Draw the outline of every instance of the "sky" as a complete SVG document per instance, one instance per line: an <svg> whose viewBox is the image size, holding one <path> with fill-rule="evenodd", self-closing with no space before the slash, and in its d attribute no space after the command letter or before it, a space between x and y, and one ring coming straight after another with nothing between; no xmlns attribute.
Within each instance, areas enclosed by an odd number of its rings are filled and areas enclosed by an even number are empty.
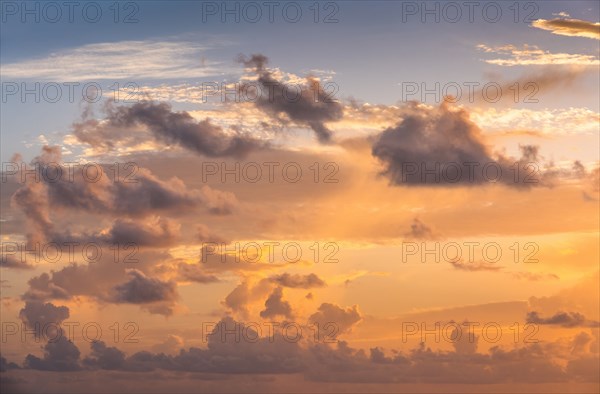
<svg viewBox="0 0 600 394"><path fill-rule="evenodd" d="M3 393L222 392L594 392L600 390L599 234L600 226L600 3L593 1L410 2L406 1L238 2L172 1L0 2L1 282L0 384Z"/></svg>

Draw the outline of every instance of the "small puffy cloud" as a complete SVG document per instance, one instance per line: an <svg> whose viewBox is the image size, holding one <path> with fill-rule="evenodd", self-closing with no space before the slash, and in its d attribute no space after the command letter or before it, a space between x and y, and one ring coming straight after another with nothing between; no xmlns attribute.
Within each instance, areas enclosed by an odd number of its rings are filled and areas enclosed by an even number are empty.
<svg viewBox="0 0 600 394"><path fill-rule="evenodd" d="M91 343L91 352L90 357L88 357L83 360L83 364L87 367L92 368L98 368L108 370L121 370L125 363L125 354L116 347L109 347L102 341L95 341Z"/></svg>
<svg viewBox="0 0 600 394"><path fill-rule="evenodd" d="M24 363L25 367L38 370L53 371L76 371L81 369L80 360L80 352L76 345L67 339L65 335L61 335L57 340L48 342L44 348L44 354L43 358L39 358L31 354L27 355Z"/></svg>
<svg viewBox="0 0 600 394"><path fill-rule="evenodd" d="M527 313L527 323L546 325L557 325L565 327L600 327L600 322L587 320L583 314L576 312L558 312L552 316L545 318L541 317L537 311L532 311Z"/></svg>
<svg viewBox="0 0 600 394"><path fill-rule="evenodd" d="M277 275L270 278L272 282L284 287L295 288L309 289L311 288L322 287L326 285L325 281L320 278L315 274L313 273L306 275L297 274L293 275L288 273L282 273L284 274Z"/></svg>
<svg viewBox="0 0 600 394"><path fill-rule="evenodd" d="M172 307L178 297L176 283L172 281L165 281L147 276L143 272L136 269L130 269L126 271L130 278L129 281L114 287L115 292L114 301L120 303L142 304L152 313L167 315L173 314Z"/></svg>
<svg viewBox="0 0 600 394"><path fill-rule="evenodd" d="M130 277L129 281L115 287L117 294L116 299L120 302L124 302L138 304L148 303L173 299L176 297L175 284L146 276L144 273L136 269L130 269L127 272Z"/></svg>
<svg viewBox="0 0 600 394"><path fill-rule="evenodd" d="M20 310L19 316L28 328L34 330L35 336L40 337L46 335L51 338L53 338L61 332L60 323L68 318L70 314L69 309L65 306L56 306L51 303L46 303L35 301L27 301L24 308Z"/></svg>
<svg viewBox="0 0 600 394"><path fill-rule="evenodd" d="M329 303L322 303L318 309L319 310L309 317L309 322L318 323L320 328L328 324L334 324L337 329L334 335L338 335L344 333L349 332L353 326L362 320L362 318L357 305L345 309L337 305Z"/></svg>
<svg viewBox="0 0 600 394"><path fill-rule="evenodd" d="M115 149L123 138L127 139L134 135L138 138L127 142L139 144L149 137L153 137L158 142L170 145L176 145L207 157L242 157L254 150L264 147L264 143L248 135L237 133L228 133L219 126L211 122L208 118L198 122L187 111L175 112L167 102L156 103L149 101L142 101L130 106L114 106L110 104L106 106L106 116L103 120L87 119L75 124L73 133L79 141L101 151L109 151ZM139 128L147 129L151 134L140 133ZM123 133L124 130L138 130L132 133Z"/></svg>
<svg viewBox="0 0 600 394"><path fill-rule="evenodd" d="M273 318L278 316L282 316L288 318L293 318L292 308L289 302L283 300L283 291L281 287L276 287L270 295L265 302L265 309L259 313L262 318Z"/></svg>
<svg viewBox="0 0 600 394"><path fill-rule="evenodd" d="M204 270L200 264L179 263L177 266L178 275L178 279L188 281L199 283L211 283L218 282L219 278L216 276L208 273Z"/></svg>
<svg viewBox="0 0 600 394"><path fill-rule="evenodd" d="M537 147L531 146L521 146L522 158L514 159L498 154L493 154L487 145L478 126L470 119L469 114L465 109L452 108L446 102L438 107L431 108L413 103L412 110L394 127L388 128L376 137L372 147L372 155L380 161L384 168L381 174L388 178L392 185L421 186L436 186L440 187L474 185L496 182L515 187L530 187L542 183L542 174L532 174L526 171L527 165L539 162ZM510 167L517 165L524 168L516 174Z"/></svg>
<svg viewBox="0 0 600 394"><path fill-rule="evenodd" d="M256 75L257 81L265 92L269 94L261 94L254 102L256 106L279 121L286 121L280 117L283 115L292 122L301 126L307 126L312 129L320 142L325 143L330 142L332 138L332 133L325 123L339 121L343 116L343 105L330 98L318 81L313 78L307 78L306 84L297 91L297 84L291 85L277 79L275 71L266 67L269 58L260 54L255 54L249 57L240 56L239 61L248 69L252 70ZM251 83L242 84L241 89L247 89Z"/></svg>

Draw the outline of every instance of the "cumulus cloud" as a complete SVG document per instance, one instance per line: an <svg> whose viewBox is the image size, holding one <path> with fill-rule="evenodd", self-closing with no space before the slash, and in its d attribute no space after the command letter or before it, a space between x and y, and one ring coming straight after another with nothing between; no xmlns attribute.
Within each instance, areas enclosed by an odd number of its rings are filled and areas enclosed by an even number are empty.
<svg viewBox="0 0 600 394"><path fill-rule="evenodd" d="M119 249L123 251L117 261L114 253L103 253L101 258L90 264L82 264L72 263L58 270L43 273L30 279L28 283L29 287L22 297L24 301L39 302L45 302L49 300L70 300L81 296L100 303L130 303L150 312L167 316L173 313L178 300L177 288L175 280L182 280L176 269L168 272L158 272L159 263L173 259L168 253L153 250L148 251L129 249ZM140 269L130 269L133 265Z"/></svg>
<svg viewBox="0 0 600 394"><path fill-rule="evenodd" d="M313 288L326 286L326 282L313 273L306 275L297 274L293 275L288 273L282 273L284 274L277 275L270 278L271 281L275 283L284 287L308 289Z"/></svg>
<svg viewBox="0 0 600 394"><path fill-rule="evenodd" d="M83 360L83 365L89 368L96 368L108 370L119 370L123 368L125 363L125 353L114 347L109 347L102 341L95 341L91 343L91 354Z"/></svg>
<svg viewBox="0 0 600 394"><path fill-rule="evenodd" d="M307 78L306 82L298 92L295 86L277 79L274 71L266 67L269 58L261 54L255 54L249 57L240 56L239 60L247 69L251 69L256 75L260 88L269 94L260 94L254 101L255 105L278 120L282 121L281 115L286 116L292 122L302 126L307 126L312 129L320 142L326 143L332 140L332 133L325 123L339 121L343 116L343 106L328 95L323 89L318 80L311 78ZM253 85L249 82L242 85L240 89L247 90Z"/></svg>
<svg viewBox="0 0 600 394"><path fill-rule="evenodd" d="M217 190L204 185L201 189L202 200L206 205L210 213L217 215L227 215L232 213L240 205L234 193Z"/></svg>
<svg viewBox="0 0 600 394"><path fill-rule="evenodd" d="M367 351L350 347L346 341L338 341L334 344L305 342L293 340L283 334L281 326L266 334L227 316L218 322L207 336L207 346L203 348L192 347L168 354L143 350L128 356L120 350L100 342L91 343L91 354L82 361L76 346L66 340L45 346L45 356L41 359L28 354L24 364L26 368L60 371L87 369L128 371L144 373L157 370L222 373L227 374L302 374L305 380L321 382L376 383L409 383L432 384L448 383L477 384L578 382L597 382L597 349L591 347L594 338L583 331L568 341L529 344L508 350L495 346L486 353L477 352L478 338L469 334L459 338L456 332L451 333L455 351L434 351L422 343L416 348L403 352L375 347ZM564 360L556 360L551 354L561 354Z"/></svg>
<svg viewBox="0 0 600 394"><path fill-rule="evenodd" d="M345 309L337 305L329 303L322 303L319 307L317 312L316 312L309 317L309 322L318 323L320 327L324 327L329 324L329 325L334 324L336 328L334 336L351 331L352 327L362 320L362 318L357 305L352 306Z"/></svg>
<svg viewBox="0 0 600 394"><path fill-rule="evenodd" d="M16 363L12 362L10 362L4 357L0 355L0 372L5 372L10 369L18 369L19 367Z"/></svg>
<svg viewBox="0 0 600 394"><path fill-rule="evenodd" d="M159 217L155 217L145 221L136 221L125 219L117 219L113 224L108 233L103 237L98 238L107 243L122 245L127 244L134 244L138 246L166 246L171 245L176 241L179 236L180 230L180 225L174 221L169 219Z"/></svg>
<svg viewBox="0 0 600 394"><path fill-rule="evenodd" d="M499 182L506 185L518 187L529 187L542 183L542 175L528 167L539 162L537 147L531 146L521 146L522 158L512 159L499 154L494 155L485 143L480 130L470 119L467 110L451 108L446 102L436 108L429 108L421 105L413 104L412 113L407 115L394 127L388 128L375 138L372 148L372 153L384 166L382 174L389 178L392 185L421 186L445 186L474 185L493 182ZM519 171L514 170L518 165Z"/></svg>
<svg viewBox="0 0 600 394"><path fill-rule="evenodd" d="M159 212L181 212L203 206L212 214L224 215L232 212L238 205L235 195L203 186L201 190L189 190L181 179L174 177L167 181L162 181L145 168L139 168L132 182L110 180L105 171L100 170L103 175L93 182L81 168L77 170L70 169L63 164L59 147L44 146L42 153L31 164L38 178L28 177L23 185L13 194L12 201L15 206L23 210L28 220L28 229L27 238L29 242L63 241L79 235L70 233L65 229L57 230L52 222L50 212L56 208L109 216L152 217L145 222L133 222L128 219L117 219L110 230L105 234L83 234L78 237L89 237L88 241L119 243L133 242L142 245L164 245L173 242L178 237L179 227L172 221L162 218L156 218ZM57 179L53 179L55 168L60 168L63 175Z"/></svg>
<svg viewBox="0 0 600 394"><path fill-rule="evenodd" d="M130 106L120 106L106 105L106 118L101 120L93 119L86 119L73 125L73 132L80 142L86 143L97 149L111 150L115 148L117 143L126 131L131 131L141 127L147 129L156 140L171 145L176 145L207 157L242 157L252 151L265 146L265 144L247 135L236 133L228 133L219 126L212 123L208 118L197 122L187 111L175 112L168 103L162 102L141 101Z"/></svg>
<svg viewBox="0 0 600 394"><path fill-rule="evenodd" d="M165 281L155 278L149 277L141 271L136 269L130 269L126 271L130 278L127 282L117 285L114 289L115 291L114 302L121 303L142 304L146 306L151 313L169 315L173 312L172 307L173 303L177 300L178 296L175 282L171 281Z"/></svg>
<svg viewBox="0 0 600 394"><path fill-rule="evenodd" d="M61 332L60 323L68 318L69 318L70 313L68 308L64 306L56 306L51 303L46 303L35 301L27 301L25 307L20 310L19 317L23 322L27 328L32 329L37 337L48 336L49 338L53 338Z"/></svg>
<svg viewBox="0 0 600 394"><path fill-rule="evenodd" d="M267 280L261 280L254 284L250 279L246 279L233 289L225 298L223 304L234 312L239 313L244 316L248 316L250 304L265 297L272 289L272 284Z"/></svg>
<svg viewBox="0 0 600 394"><path fill-rule="evenodd" d="M15 257L15 255L11 254L2 253L0 256L0 267L3 268L20 269L18 270L29 269L35 268L30 264L20 258Z"/></svg>
<svg viewBox="0 0 600 394"><path fill-rule="evenodd" d="M273 318L278 316L282 316L288 318L293 318L292 308L289 302L283 300L283 291L281 287L276 287L270 295L265 302L265 309L259 313L262 318Z"/></svg>
<svg viewBox="0 0 600 394"><path fill-rule="evenodd" d="M31 354L28 354L23 365L27 368L52 371L73 371L81 369L79 362L80 351L67 337L60 326L60 323L69 317L69 309L64 306L56 306L52 303L30 302L26 302L25 306L20 312L19 316L28 328L33 329L36 337L47 337L48 341L44 348L44 352L43 359Z"/></svg>
<svg viewBox="0 0 600 394"><path fill-rule="evenodd" d="M63 335L55 341L50 341L45 345L43 358L38 358L36 355L28 354L23 365L27 368L49 371L76 371L81 369L81 366L79 362L80 352L76 345L74 344Z"/></svg>

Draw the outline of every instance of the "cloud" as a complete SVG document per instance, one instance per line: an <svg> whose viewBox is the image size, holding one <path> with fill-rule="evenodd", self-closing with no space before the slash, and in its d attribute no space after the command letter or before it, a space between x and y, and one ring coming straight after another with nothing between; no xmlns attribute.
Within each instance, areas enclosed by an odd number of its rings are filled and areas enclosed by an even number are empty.
<svg viewBox="0 0 600 394"><path fill-rule="evenodd" d="M201 189L202 200L206 205L210 213L217 215L227 215L232 213L239 207L239 203L234 193L213 189L205 184Z"/></svg>
<svg viewBox="0 0 600 394"><path fill-rule="evenodd" d="M39 176L39 183L29 177L31 182L26 184L24 189L19 189L13 198L19 205L31 209L42 206L46 208L39 200L49 200L50 204L94 211L110 211L121 214L138 215L155 210L172 208L176 206L190 206L199 201L200 195L188 191L182 181L174 178L167 182L163 182L157 178L148 170L141 168L137 169L134 179L130 182L110 180L103 170L97 170L104 175L96 177L89 175L84 175L84 171L79 167L79 171L69 170L63 163L59 146L45 146L42 151L42 155L35 158L31 164ZM42 210L34 216L34 220L48 226L48 213ZM51 177L53 173L52 168L60 166L63 176L54 181ZM27 198L32 192L29 188L36 192L46 190L48 196L35 194L35 199ZM73 172L73 178L66 176L69 172Z"/></svg>
<svg viewBox="0 0 600 394"><path fill-rule="evenodd" d="M16 258L14 255L10 254L2 253L0 256L0 268L7 268L23 270L33 269L34 267L21 259Z"/></svg>
<svg viewBox="0 0 600 394"><path fill-rule="evenodd" d="M487 63L502 66L550 65L568 65L591 66L599 66L600 60L595 56L591 55L560 53L553 53L541 49L537 46L533 45L525 45L521 48L511 45L492 47L481 44L476 47L486 53L492 53L504 56L505 58L488 59L484 60Z"/></svg>
<svg viewBox="0 0 600 394"><path fill-rule="evenodd" d="M547 318L542 318L537 311L532 311L527 313L527 323L530 323L544 325L559 325L565 327L600 327L600 323L596 321L590 321L585 318L585 316L577 312L558 312L552 316Z"/></svg>
<svg viewBox="0 0 600 394"><path fill-rule="evenodd" d="M548 273L548 274L544 273L522 272L514 272L510 274L515 278L518 279L523 279L531 281L548 280L558 280L561 278L555 274Z"/></svg>
<svg viewBox="0 0 600 394"><path fill-rule="evenodd" d="M249 306L255 301L263 299L272 290L272 284L266 279L259 280L257 283L253 283L251 279L247 278L230 292L222 303L234 312L238 312L244 316L248 316L249 312Z"/></svg>
<svg viewBox="0 0 600 394"><path fill-rule="evenodd" d="M411 114L407 114L395 127L388 128L375 138L372 148L372 155L380 160L384 167L382 174L389 178L392 185L421 186L447 186L474 185L495 182L517 187L528 187L541 183L540 175L527 170L527 165L538 162L537 148L532 146L522 146L523 157L517 160L499 155L493 155L483 139L481 131L469 118L469 113L464 109L451 108L446 102L436 108L430 108L413 103ZM516 173L511 168L517 164L523 170Z"/></svg>
<svg viewBox="0 0 600 394"><path fill-rule="evenodd" d="M156 352L161 353L167 354L171 354L176 355L184 346L184 341L182 337L173 334L169 334L166 339L162 342L156 345L154 345L152 349Z"/></svg>
<svg viewBox="0 0 600 394"><path fill-rule="evenodd" d="M289 302L283 300L283 291L281 287L276 287L265 302L265 309L260 312L260 316L265 319L269 318L273 318L277 316L282 316L291 319L293 318L292 308Z"/></svg>
<svg viewBox="0 0 600 394"><path fill-rule="evenodd" d="M465 263L461 261L450 261L450 263L454 268L458 270L474 272L479 271L499 271L502 267L491 265L489 263L479 262Z"/></svg>
<svg viewBox="0 0 600 394"><path fill-rule="evenodd" d="M464 335L458 338L456 332L452 333L454 351L435 351L422 344L406 352L373 347L368 351L352 348L344 341L329 344L290 340L289 336L283 335L285 327L279 326L266 335L256 330L257 326L244 324L226 316L218 322L207 336L207 346L202 348L192 347L168 354L141 350L128 357L120 350L100 342L91 343L91 354L81 362L78 349L66 339L57 346L46 345L43 360L28 354L25 363L26 368L61 371L87 369L91 371L103 369L144 373L160 370L169 371L208 372L233 375L242 374L302 374L305 381L358 383L473 384L585 382L597 382L597 349L592 348L592 337L583 331L568 341L529 344L507 350L495 345L486 353L477 352L478 337ZM150 375L142 374L142 379ZM555 359L558 354L562 360Z"/></svg>
<svg viewBox="0 0 600 394"><path fill-rule="evenodd" d="M200 264L193 264L181 263L176 267L178 267L179 279L199 283L212 283L220 281L217 276L207 273L202 269Z"/></svg>
<svg viewBox="0 0 600 394"><path fill-rule="evenodd" d="M353 326L362 320L362 318L357 305L345 309L337 305L329 303L322 303L318 309L319 310L309 317L309 321L319 324L319 327L324 327L329 324L329 325L333 324L336 328L336 330L333 334L334 336L351 331Z"/></svg>
<svg viewBox="0 0 600 394"><path fill-rule="evenodd" d="M108 151L114 149L118 140L130 138L124 130L133 131L142 127L149 131L156 141L170 145L174 144L207 157L243 157L252 151L265 147L265 143L255 139L246 134L225 132L220 126L214 124L207 118L201 121L196 121L187 111L175 112L168 103L164 102L141 101L130 106L115 106L109 103L105 106L106 116L103 120L84 118L81 122L73 123L74 134L80 142L86 143L97 149ZM143 137L138 137L137 142L143 141Z"/></svg>
<svg viewBox="0 0 600 394"><path fill-rule="evenodd" d="M5 372L10 369L18 369L19 367L16 363L12 362L8 362L7 359L0 355L0 372Z"/></svg>
<svg viewBox="0 0 600 394"><path fill-rule="evenodd" d="M45 303L34 301L27 301L24 308L21 309L19 313L19 317L28 328L34 330L36 337L48 336L50 338L54 338L61 330L59 326L61 322L69 318L70 313L68 308L64 306L58 306L58 307L51 303Z"/></svg>
<svg viewBox="0 0 600 394"><path fill-rule="evenodd" d="M276 79L274 72L266 67L268 59L265 55L255 54L249 57L240 56L239 62L256 73L257 81L262 89L269 94L259 94L255 101L255 105L276 119L282 121L280 115L285 115L293 122L300 125L310 127L315 133L321 143L331 142L332 133L324 123L329 122L334 122L343 118L343 106L329 97L317 80L313 78L306 78L306 84L302 86L299 92L289 84ZM249 86L254 86L250 83L242 84L240 89L249 90Z"/></svg>
<svg viewBox="0 0 600 394"><path fill-rule="evenodd" d="M98 240L112 244L121 245L133 244L137 246L152 246L157 247L173 245L180 235L180 224L172 220L159 217L154 217L144 221L136 221L128 219L117 219L113 224L108 233L104 236L98 237ZM92 235L91 239L94 239Z"/></svg>
<svg viewBox="0 0 600 394"><path fill-rule="evenodd" d="M419 219L415 217L411 225L411 229L409 232L405 233L405 237L412 239L422 239L433 240L438 238L434 233L433 229L425 224Z"/></svg>
<svg viewBox="0 0 600 394"><path fill-rule="evenodd" d="M176 241L179 234L178 224L170 220L156 217L159 212L188 212L192 209L204 205L209 213L223 215L231 213L239 204L234 194L213 189L206 185L200 190L188 190L183 181L175 177L167 181L160 180L147 169L138 168L131 182L108 179L107 170L98 170L102 175L94 181L86 176L81 166L76 169L70 168L63 164L59 148L45 146L41 155L32 161L31 166L38 176L38 182L31 176L26 179L26 183L16 190L11 199L12 203L23 211L27 217L29 230L27 237L29 242L44 242L48 240L62 240L87 237L89 241L117 243L118 242L133 242L142 245L165 245ZM145 221L132 221L128 219L116 219L111 229L103 234L71 234L67 229L57 230L51 220L50 212L57 208L62 208L101 215L140 217L153 216ZM51 179L56 168L60 168L63 175L58 179ZM65 174L72 174L71 178Z"/></svg>
<svg viewBox="0 0 600 394"><path fill-rule="evenodd" d="M76 345L67 339L65 335L61 335L56 341L50 341L45 345L43 358L39 358L31 354L27 355L24 363L24 367L38 370L53 371L76 371L81 369L81 366L79 362L80 352Z"/></svg>
<svg viewBox="0 0 600 394"><path fill-rule="evenodd" d="M142 304L152 313L167 315L171 315L173 311L172 307L178 297L176 283L172 281L165 281L155 278L149 277L139 270L135 269L129 269L126 271L130 278L127 282L117 285L114 289L116 293L114 297L114 302L121 303Z"/></svg>
<svg viewBox="0 0 600 394"><path fill-rule="evenodd" d="M549 20L541 19L533 21L532 26L541 29L550 31L554 34L568 36L579 37L583 37L600 40L600 23L595 23L587 21L575 19L567 19L558 18Z"/></svg>
<svg viewBox="0 0 600 394"><path fill-rule="evenodd" d="M119 370L123 368L125 364L125 353L114 347L107 347L103 341L95 341L91 343L91 355L83 360L83 365L89 368L96 368L108 370Z"/></svg>
<svg viewBox="0 0 600 394"><path fill-rule="evenodd" d="M24 79L45 80L59 82L75 81L135 79L135 80L197 78L201 78L213 75L223 75L224 65L211 61L198 62L204 52L212 46L190 41L177 42L173 41L140 40L136 41L126 41L89 44L52 53L47 56L11 63L2 63L2 79Z"/></svg>
<svg viewBox="0 0 600 394"><path fill-rule="evenodd" d="M180 279L176 270L171 270L165 274L157 269L159 263L173 259L168 253L155 250L136 250L134 254L129 250L119 249L124 252L116 261L115 253L104 253L94 263L86 264L79 264L73 263L55 271L45 272L28 280L29 287L22 297L24 301L41 302L49 300L71 300L80 296L95 302L117 304L126 303L138 305L143 309L153 313L169 316L174 312L178 299L177 289L175 280ZM139 267L139 269L127 269L133 266ZM128 259L126 265L125 255Z"/></svg>
<svg viewBox="0 0 600 394"><path fill-rule="evenodd" d="M306 275L297 274L293 275L288 273L282 273L284 274L277 275L270 278L271 281L277 284L285 287L294 288L298 288L307 289L326 286L326 284L323 280L313 273Z"/></svg>
<svg viewBox="0 0 600 394"><path fill-rule="evenodd" d="M24 308L20 310L19 317L25 323L26 327L33 330L36 337L47 337L48 341L44 348L44 355L42 359L30 354L25 359L24 366L27 368L52 371L75 371L81 369L79 362L80 353L78 348L68 339L60 326L61 322L69 318L70 313L68 308L64 306L56 306L51 303L44 303L36 301L27 301Z"/></svg>
<svg viewBox="0 0 600 394"><path fill-rule="evenodd" d="M223 237L219 235L214 233L209 227L203 224L198 224L196 228L197 228L197 238L200 242L207 243L227 244L230 242Z"/></svg>

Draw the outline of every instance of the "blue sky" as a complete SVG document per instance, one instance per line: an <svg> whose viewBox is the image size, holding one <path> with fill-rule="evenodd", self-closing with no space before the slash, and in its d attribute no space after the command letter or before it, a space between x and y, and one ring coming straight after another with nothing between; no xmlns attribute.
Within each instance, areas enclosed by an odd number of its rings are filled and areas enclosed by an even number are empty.
<svg viewBox="0 0 600 394"><path fill-rule="evenodd" d="M468 23L465 7L461 19L455 24L442 20L437 24L430 15L425 23L420 22L419 15L406 15L407 21L402 22L402 2L338 2L338 11L321 3L320 18L333 10L338 23L314 23L310 2L299 2L304 13L299 23L289 23L275 10L275 23L268 23L266 10L258 23L248 23L241 19L240 23L222 23L218 16L209 15L204 23L202 2L186 1L172 2L146 1L137 3L136 23L114 23L109 1L102 3L103 16L98 23L87 23L81 15L85 2L75 10L73 23L69 23L65 12L57 24L42 20L32 24L33 16L27 16L28 23L22 23L18 15L6 15L6 22L2 24L1 65L21 62L95 43L114 43L133 40L185 41L210 46L202 54L207 60L218 62L234 72L237 66L233 60L239 54L263 53L270 57L271 65L300 75L314 69L335 71L334 81L339 87L339 97L351 97L371 103L393 104L401 98L400 82L407 81L434 83L438 81L485 81L488 73L500 73L507 78L522 73L520 67L507 68L487 64L481 61L483 54L475 48L479 43L491 46L530 44L556 53L568 46L570 52L597 55L598 47L596 42L549 34L544 30L532 28L529 23L515 23L511 2L501 2L503 13L498 23L487 23L483 16L484 1L474 12L474 23ZM3 157L16 151L20 137L66 129L80 109L77 104L60 103L21 103L11 99L3 105ZM539 11L521 2L521 21L532 11L535 18L552 19L558 12L566 12L574 18L592 19L599 14L598 2L567 2L547 1L538 3ZM562 107L566 101L572 105L598 106L596 100L574 94L563 100L547 97L544 101L547 107ZM131 76L121 82L148 83L184 83L194 81L190 78L150 79ZM3 82L36 82L35 78L18 78L3 75ZM135 9L121 4L121 17ZM105 87L111 86L117 79L98 81ZM222 76L234 80L236 74Z"/></svg>

